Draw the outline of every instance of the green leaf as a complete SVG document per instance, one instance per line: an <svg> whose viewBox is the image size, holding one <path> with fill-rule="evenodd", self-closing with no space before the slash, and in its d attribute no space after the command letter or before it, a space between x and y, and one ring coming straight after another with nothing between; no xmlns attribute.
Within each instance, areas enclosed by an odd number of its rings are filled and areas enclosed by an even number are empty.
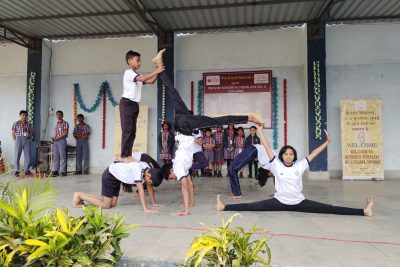
<svg viewBox="0 0 400 267"><path fill-rule="evenodd" d="M64 216L62 212L58 209L56 211L58 221L62 230L66 233L70 234L69 228L68 227Z"/></svg>

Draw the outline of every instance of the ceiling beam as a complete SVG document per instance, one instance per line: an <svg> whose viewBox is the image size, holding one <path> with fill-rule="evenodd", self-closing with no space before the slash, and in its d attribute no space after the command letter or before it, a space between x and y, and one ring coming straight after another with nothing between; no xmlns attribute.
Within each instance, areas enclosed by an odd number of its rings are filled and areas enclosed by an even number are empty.
<svg viewBox="0 0 400 267"><path fill-rule="evenodd" d="M124 0L125 4L134 11L138 13L137 14L145 24L146 25L151 28L153 32L158 36L161 30L162 32L162 28L158 22L154 18L150 13L143 9L146 7L138 0Z"/></svg>
<svg viewBox="0 0 400 267"><path fill-rule="evenodd" d="M330 19L331 15L331 10L332 8L336 3L344 1L345 0L329 0L328 2L322 10L318 16L317 21L319 21L323 24L321 25L325 25L328 20Z"/></svg>
<svg viewBox="0 0 400 267"><path fill-rule="evenodd" d="M379 16L361 17L357 17L339 18L332 18L327 22L345 22L362 21L366 21L385 20L400 20L400 14L396 15L386 16Z"/></svg>
<svg viewBox="0 0 400 267"><path fill-rule="evenodd" d="M165 8L160 8L146 9L147 12L152 13L178 12L179 11L189 11L193 10L195 11L199 10L212 9L231 8L244 7L255 6L253 7L271 5L296 3L309 2L316 2L327 1L325 0L271 0L265 1L257 1L241 3L230 3L224 4L208 5L196 6L192 6Z"/></svg>
<svg viewBox="0 0 400 267"><path fill-rule="evenodd" d="M29 42L35 37L25 35L4 25L0 24L0 29L2 32L0 36L0 39L3 39L8 41L30 49L37 50L37 48L34 44L34 42Z"/></svg>
<svg viewBox="0 0 400 267"><path fill-rule="evenodd" d="M134 14L137 12L133 10L122 10L122 11L100 12L85 13L73 14L48 15L46 16L29 16L25 17L9 18L0 19L0 23L5 22L27 21L43 20L64 19L74 18L85 17L109 16Z"/></svg>
<svg viewBox="0 0 400 267"><path fill-rule="evenodd" d="M243 24L220 26L200 27L181 28L173 29L169 29L174 31L175 32L184 32L197 31L218 30L234 29L243 28L250 28L267 27L288 26L292 26L301 25L305 23L307 23L307 21L303 20L299 21L281 22L266 23L254 24Z"/></svg>
<svg viewBox="0 0 400 267"><path fill-rule="evenodd" d="M87 38L94 37L117 37L127 35L131 36L134 35L141 35L150 34L148 35L155 34L151 31L122 31L120 32L105 32L89 33L71 34L51 35L45 35L38 37L40 38L55 39L65 39L84 38L89 37Z"/></svg>

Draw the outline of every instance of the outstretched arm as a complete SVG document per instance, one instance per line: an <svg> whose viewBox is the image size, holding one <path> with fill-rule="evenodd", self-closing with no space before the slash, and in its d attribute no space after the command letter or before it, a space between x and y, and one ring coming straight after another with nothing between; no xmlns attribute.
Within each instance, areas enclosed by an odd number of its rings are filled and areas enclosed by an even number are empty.
<svg viewBox="0 0 400 267"><path fill-rule="evenodd" d="M259 138L260 136L261 143L264 147L265 148L267 153L270 160L272 160L274 156L274 154L267 141L265 135L264 137L263 131L264 125L262 124L258 124L257 127L259 134Z"/></svg>
<svg viewBox="0 0 400 267"><path fill-rule="evenodd" d="M163 66L159 66L152 72L148 74L141 76L136 76L136 81L144 82L148 84L150 83L154 83L157 78L157 75L165 71L165 67Z"/></svg>
<svg viewBox="0 0 400 267"><path fill-rule="evenodd" d="M324 150L328 145L331 141L330 136L327 130L325 128L326 137L326 141L321 145L312 151L307 157L308 161L310 162Z"/></svg>
<svg viewBox="0 0 400 267"><path fill-rule="evenodd" d="M148 209L146 203L144 190L143 185L142 183L137 183L136 185L138 190L140 202L141 202L144 212L149 213L153 213L157 212L156 210Z"/></svg>

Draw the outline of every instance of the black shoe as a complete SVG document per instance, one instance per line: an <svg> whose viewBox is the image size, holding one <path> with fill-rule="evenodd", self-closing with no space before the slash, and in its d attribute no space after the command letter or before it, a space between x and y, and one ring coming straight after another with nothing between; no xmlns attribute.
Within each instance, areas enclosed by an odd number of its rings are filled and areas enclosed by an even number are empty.
<svg viewBox="0 0 400 267"><path fill-rule="evenodd" d="M25 176L33 176L33 173L29 172L31 171L26 171L25 174Z"/></svg>
<svg viewBox="0 0 400 267"><path fill-rule="evenodd" d="M53 171L50 175L53 177L57 177L59 174L59 172L57 171Z"/></svg>
<svg viewBox="0 0 400 267"><path fill-rule="evenodd" d="M248 175L247 179L248 178L253 178L252 175Z"/></svg>
<svg viewBox="0 0 400 267"><path fill-rule="evenodd" d="M60 176L67 176L67 173L65 172L61 172Z"/></svg>
<svg viewBox="0 0 400 267"><path fill-rule="evenodd" d="M82 173L82 171L76 171L72 174L77 175L81 175Z"/></svg>
<svg viewBox="0 0 400 267"><path fill-rule="evenodd" d="M85 175L89 175L89 171L85 171L83 172Z"/></svg>
<svg viewBox="0 0 400 267"><path fill-rule="evenodd" d="M15 174L16 177L19 177L20 175L19 171L16 171Z"/></svg>

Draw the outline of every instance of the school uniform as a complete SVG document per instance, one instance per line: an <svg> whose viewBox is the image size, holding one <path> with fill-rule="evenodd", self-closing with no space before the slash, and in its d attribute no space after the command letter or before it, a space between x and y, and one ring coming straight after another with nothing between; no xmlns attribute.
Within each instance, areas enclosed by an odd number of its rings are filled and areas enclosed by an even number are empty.
<svg viewBox="0 0 400 267"><path fill-rule="evenodd" d="M193 157L194 139L192 135L193 130L203 128L213 128L220 125L226 125L230 123L243 123L248 121L248 116L233 116L211 117L196 115L194 115L190 112L165 72L162 72L160 77L166 89L166 93L173 103L175 114L174 121L174 126L176 133L175 139L177 148L173 162L173 166L174 172L178 179L181 179L185 177L189 174L189 170L192 164Z"/></svg>
<svg viewBox="0 0 400 267"><path fill-rule="evenodd" d="M236 136L236 130L235 128L231 129L227 128L224 131L224 158L227 162L227 167L229 167L231 162L231 160L235 158L234 140ZM232 151L231 151L227 149L232 149Z"/></svg>
<svg viewBox="0 0 400 267"><path fill-rule="evenodd" d="M363 209L358 209L336 206L305 199L305 198L302 192L303 187L302 182L302 176L305 170L309 168L309 162L307 158L295 162L288 166L275 157L271 160L270 170L275 177L275 186L276 192L273 198L257 202L227 205L225 206L225 210L243 211L290 211L314 213L320 213L344 215L355 215L364 216L364 212Z"/></svg>
<svg viewBox="0 0 400 267"><path fill-rule="evenodd" d="M163 160L171 160L172 158L172 154L174 143L174 136L172 132L170 131L161 131L158 137L159 147L161 148L160 155L160 159Z"/></svg>
<svg viewBox="0 0 400 267"><path fill-rule="evenodd" d="M76 171L81 172L88 173L89 169L89 148L88 137L84 138L76 138ZM85 122L82 122L77 124L73 131L74 134L84 134L88 135L90 132L89 124L88 126ZM82 167L82 160L83 162L83 170Z"/></svg>
<svg viewBox="0 0 400 267"><path fill-rule="evenodd" d="M222 132L223 131L219 132L218 131L214 133L213 136L215 140L214 157L214 162L217 164L223 164L224 162L224 156L223 141L223 137L224 133Z"/></svg>
<svg viewBox="0 0 400 267"><path fill-rule="evenodd" d="M190 170L192 174L193 171L201 169L201 170L207 167L208 167L208 162L203 152L202 145L199 144L195 141L194 143L193 158L193 162ZM203 135L201 130L196 130L191 134L194 136L195 140L198 139L201 139L202 141Z"/></svg>
<svg viewBox="0 0 400 267"><path fill-rule="evenodd" d="M242 152L245 146L245 140L244 136L238 135L237 135L234 140L235 150L235 157Z"/></svg>
<svg viewBox="0 0 400 267"><path fill-rule="evenodd" d="M132 157L140 161L141 162L147 163L152 170L154 168L161 169L160 165L158 164L156 160L152 158L149 154L140 152L133 152L132 155Z"/></svg>
<svg viewBox="0 0 400 267"><path fill-rule="evenodd" d="M253 137L251 134L247 137L246 138L245 143L245 147L246 147L257 144L261 144L260 138L255 134ZM251 163L250 161L248 165L249 173L249 178L251 178L253 173L252 170L254 164L255 174L255 178L258 174L258 160L256 157Z"/></svg>
<svg viewBox="0 0 400 267"><path fill-rule="evenodd" d="M246 147L241 153L237 155L228 168L228 174L230 182L231 187L231 191L234 196L240 196L241 192L239 179L238 172L246 165L250 162L254 161L257 157L259 160L260 167L266 170L270 170L271 166L269 160L268 155L263 145L257 144L251 145Z"/></svg>
<svg viewBox="0 0 400 267"><path fill-rule="evenodd" d="M24 152L24 171L27 172L29 171L30 163L30 144L34 129L30 123L27 121L20 120L12 124L12 130L15 131L16 138L15 141L14 167L16 172L20 172L20 159L22 151Z"/></svg>
<svg viewBox="0 0 400 267"><path fill-rule="evenodd" d="M61 173L66 173L67 165L66 153L67 143L66 139L68 135L69 126L68 122L62 120L56 122L55 131L55 138L57 138L61 136L64 132L65 131L67 131L67 136L61 139L55 140L54 141L52 145L53 151L53 172L58 172L60 169Z"/></svg>
<svg viewBox="0 0 400 267"><path fill-rule="evenodd" d="M136 80L139 74L131 69L125 71L123 78L123 93L119 103L120 118L121 124L122 135L121 140L121 157L129 157L132 153L132 149L136 135L136 128L137 120L139 113L139 103L141 99L141 92L143 84L142 82Z"/></svg>
<svg viewBox="0 0 400 267"><path fill-rule="evenodd" d="M213 164L215 160L214 159L214 148L206 148L204 145L208 144L215 145L215 139L212 137L206 137L208 136L204 137L203 150L204 155L208 163L209 164Z"/></svg>
<svg viewBox="0 0 400 267"><path fill-rule="evenodd" d="M127 163L119 162L115 162L110 164L108 168L103 172L102 179L102 196L108 197L110 198L119 196L121 182L126 184L133 185L139 183L143 183L143 175L146 168L149 168L148 164L143 162L135 162Z"/></svg>

